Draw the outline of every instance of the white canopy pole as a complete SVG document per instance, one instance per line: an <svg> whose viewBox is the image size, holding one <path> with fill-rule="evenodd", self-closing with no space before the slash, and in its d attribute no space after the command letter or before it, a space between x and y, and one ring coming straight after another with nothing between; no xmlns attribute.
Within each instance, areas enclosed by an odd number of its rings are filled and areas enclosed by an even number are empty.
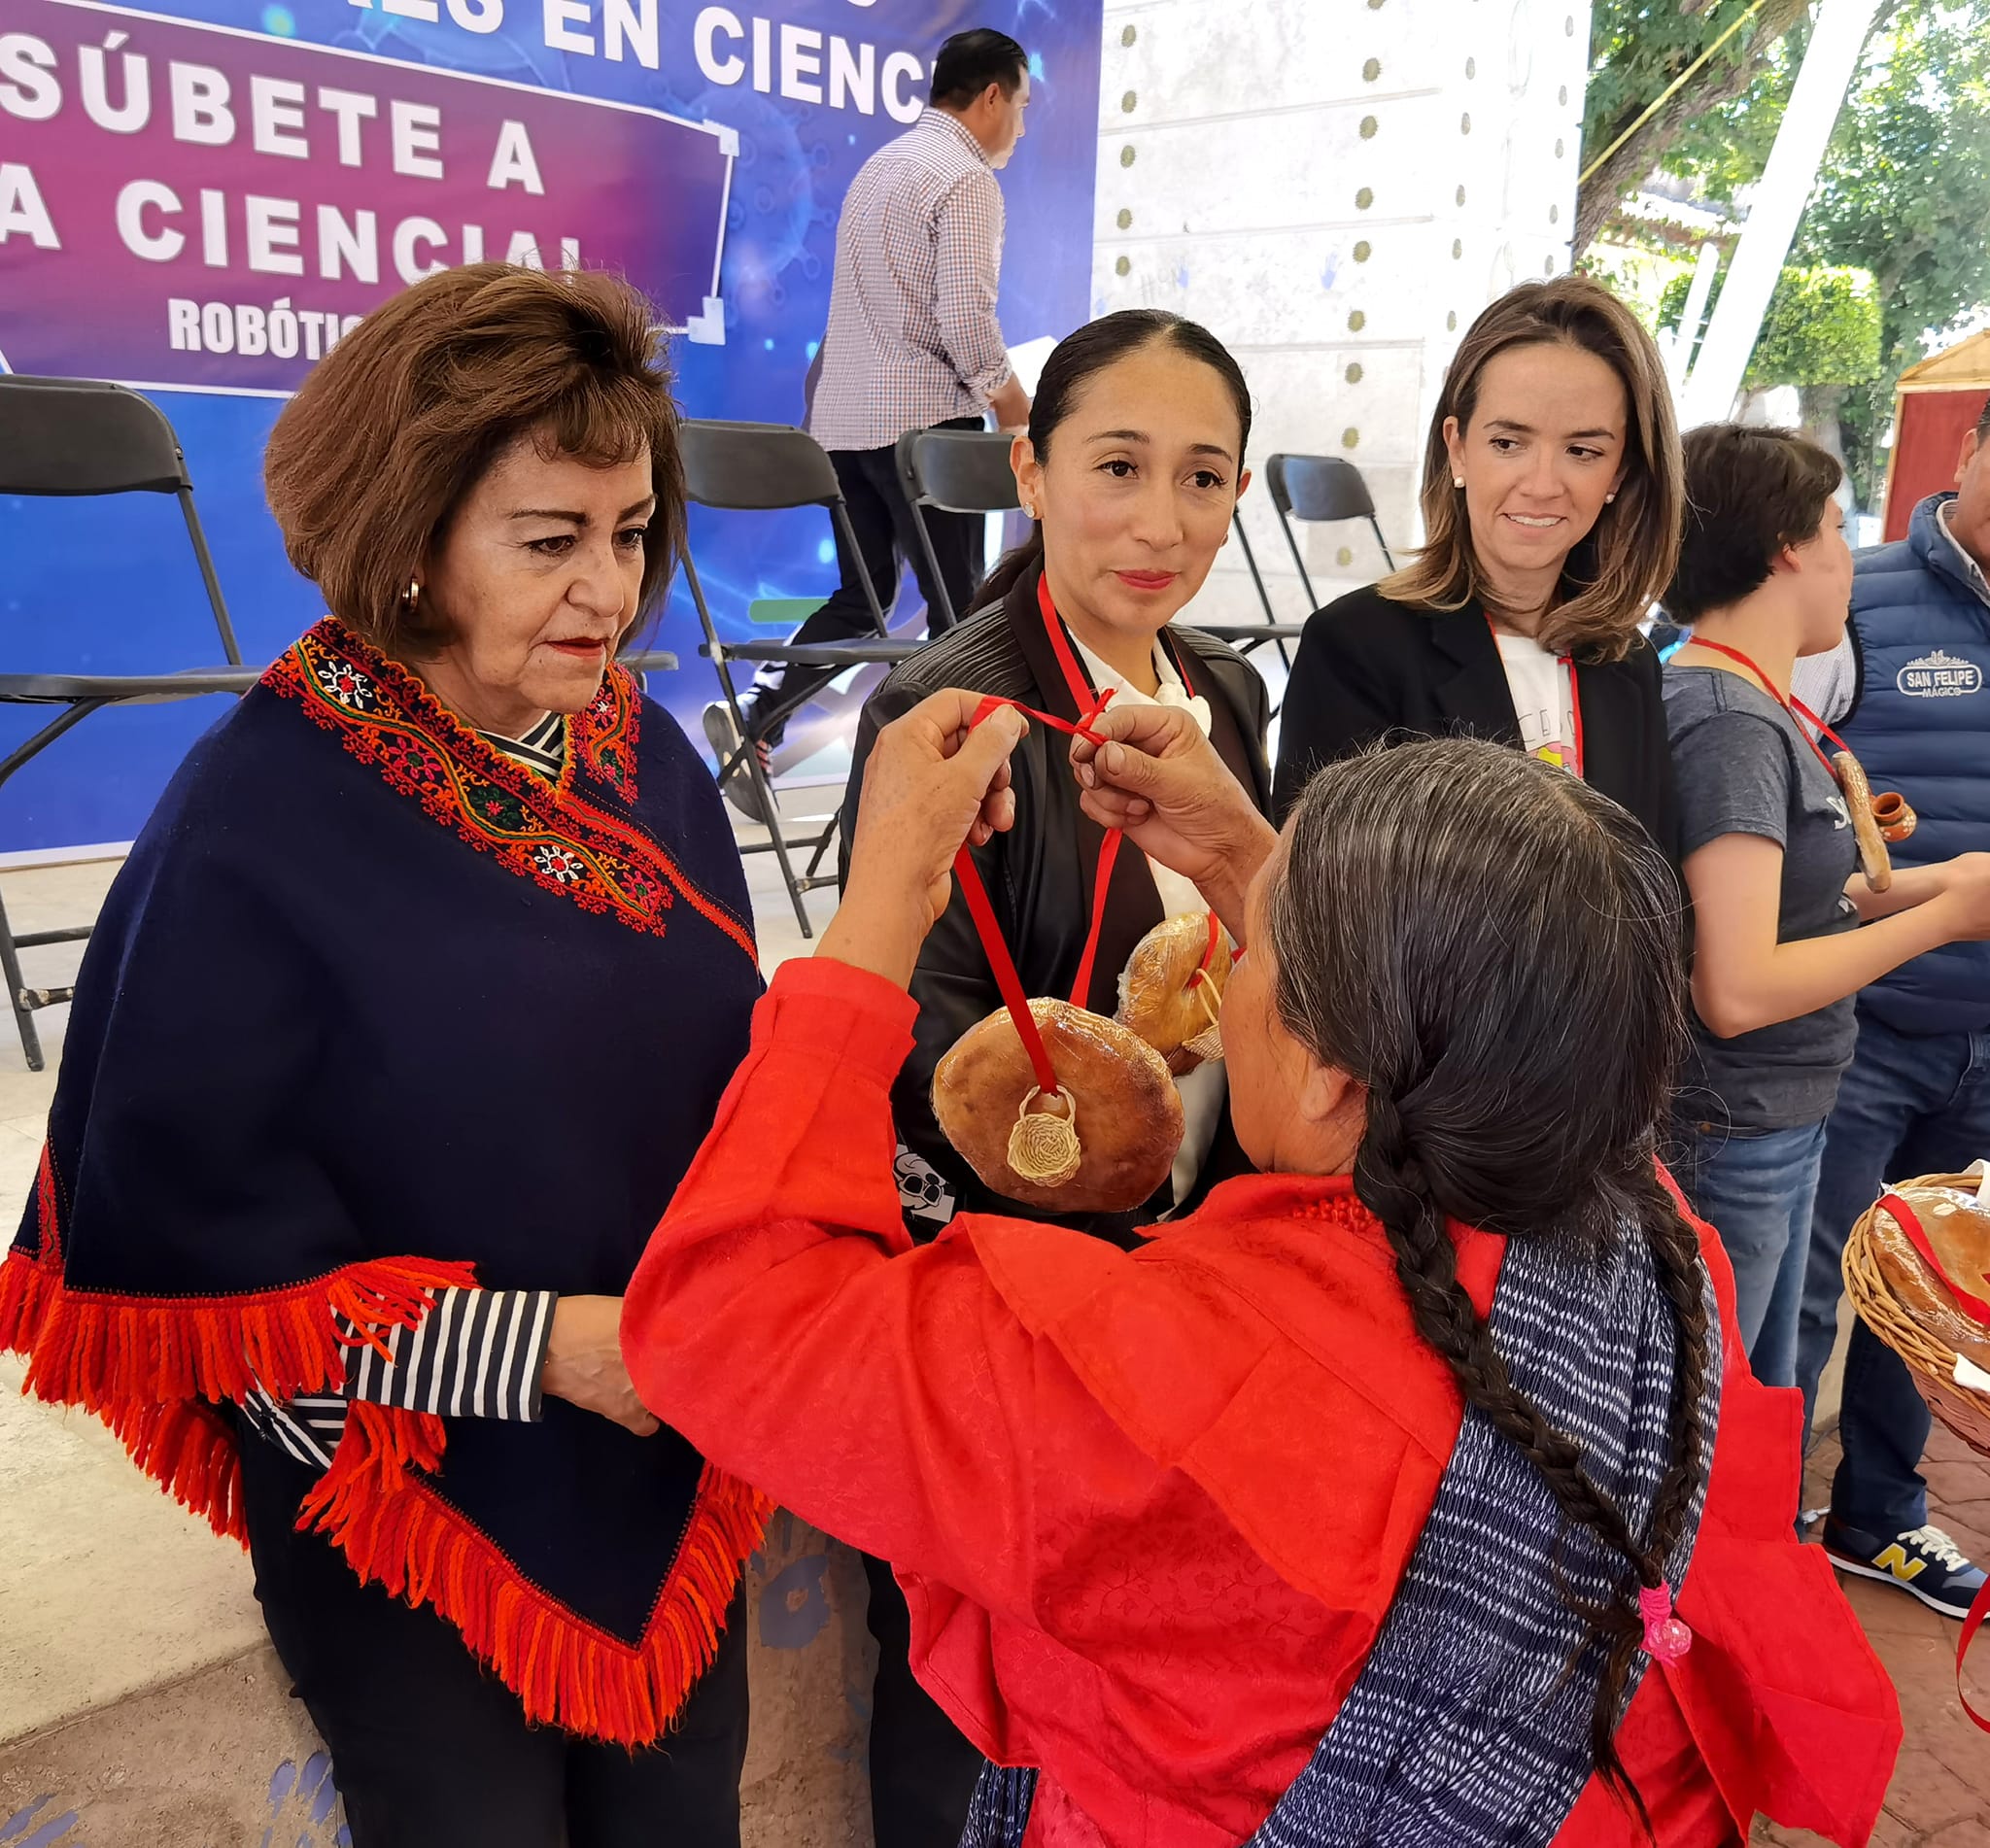
<svg viewBox="0 0 1990 1848"><path fill-rule="evenodd" d="M1680 411L1681 428L1728 419L1847 88L1856 69L1878 0L1818 0L1811 38L1763 179L1751 197L1749 216L1730 267L1698 360L1687 381Z"/></svg>
<svg viewBox="0 0 1990 1848"><path fill-rule="evenodd" d="M1676 401L1682 394L1694 347L1699 335L1713 280L1719 269L1721 252L1718 245L1710 240L1701 246L1677 330L1666 352L1666 368Z"/></svg>

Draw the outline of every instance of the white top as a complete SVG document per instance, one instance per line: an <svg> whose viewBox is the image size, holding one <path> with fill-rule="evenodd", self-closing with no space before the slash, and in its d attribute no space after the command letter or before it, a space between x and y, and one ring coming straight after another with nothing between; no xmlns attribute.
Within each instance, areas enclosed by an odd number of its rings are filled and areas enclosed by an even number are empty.
<svg viewBox="0 0 1990 1848"><path fill-rule="evenodd" d="M1184 1110L1184 1135L1171 1176L1174 1201L1178 1207L1191 1191L1219 1126L1226 1100L1225 1067L1220 1063L1204 1063L1176 1079ZM1208 700L1200 695L1190 696L1164 649L1156 641L1153 658L1160 690L1154 698L1138 691L1073 635L1074 644L1097 692L1114 691L1113 705L1171 705L1188 709L1207 737L1213 722ZM1211 907L1194 883L1149 858L1147 862L1166 916L1208 911Z"/></svg>
<svg viewBox="0 0 1990 1848"><path fill-rule="evenodd" d="M1530 637L1495 631L1495 638L1519 723L1524 748L1530 754L1559 767L1579 772L1573 685L1567 663Z"/></svg>

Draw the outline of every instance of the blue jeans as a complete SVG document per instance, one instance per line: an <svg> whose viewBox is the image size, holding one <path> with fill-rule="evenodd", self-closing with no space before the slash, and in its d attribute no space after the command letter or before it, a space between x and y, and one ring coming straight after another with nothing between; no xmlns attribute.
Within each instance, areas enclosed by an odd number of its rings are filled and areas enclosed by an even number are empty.
<svg viewBox="0 0 1990 1848"><path fill-rule="evenodd" d="M1990 1157L1990 1032L1904 1036L1860 1008L1858 1048L1826 1129L1799 1324L1797 1383L1803 1391L1807 1430L1820 1377L1835 1343L1842 1285L1841 1256L1851 1227L1888 1183L1937 1172L1959 1172L1978 1157ZM1841 1523L1888 1537L1926 1523L1926 1488L1917 1468L1930 1427L1930 1414L1903 1362L1862 1324L1855 1322L1847 1354L1839 1430L1844 1456L1833 1484L1832 1508Z"/></svg>
<svg viewBox="0 0 1990 1848"><path fill-rule="evenodd" d="M1673 1173L1698 1216L1713 1226L1733 1268L1739 1329L1755 1377L1767 1386L1787 1386L1795 1381L1798 1320L1815 1196L1825 1141L1823 1120L1794 1128L1759 1131L1693 1121L1674 1124L1679 1155Z"/></svg>

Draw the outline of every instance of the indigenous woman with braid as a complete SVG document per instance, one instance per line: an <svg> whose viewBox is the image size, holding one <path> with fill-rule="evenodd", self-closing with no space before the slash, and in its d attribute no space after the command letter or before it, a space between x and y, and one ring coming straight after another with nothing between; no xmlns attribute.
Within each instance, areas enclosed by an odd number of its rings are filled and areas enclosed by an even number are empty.
<svg viewBox="0 0 1990 1848"><path fill-rule="evenodd" d="M1244 945L1221 1014L1237 1135L1260 1173L1229 1181L1131 1252L1056 1226L968 1213L929 1247L908 1242L890 1171L890 1085L910 1045L916 1005L905 991L962 838L982 842L1015 819L1009 760L1025 721L948 690L883 731L873 753L842 907L813 959L784 965L757 1011L750 1053L627 1292L623 1352L640 1397L715 1457L832 1532L892 1560L909 1600L918 1676L988 1759L968 1829L972 1848L1323 1848L1327 1844L1738 1844L1758 1812L1857 1845L1874 1824L1901 1736L1893 1692L1820 1557L1791 1534L1798 1404L1754 1383L1735 1336L1732 1276L1711 1232L1685 1216L1654 1155L1684 1037L1671 872L1632 817L1580 780L1491 741L1431 739L1329 765L1275 835L1184 712L1110 709L1071 753L1085 811L1198 884Z"/></svg>

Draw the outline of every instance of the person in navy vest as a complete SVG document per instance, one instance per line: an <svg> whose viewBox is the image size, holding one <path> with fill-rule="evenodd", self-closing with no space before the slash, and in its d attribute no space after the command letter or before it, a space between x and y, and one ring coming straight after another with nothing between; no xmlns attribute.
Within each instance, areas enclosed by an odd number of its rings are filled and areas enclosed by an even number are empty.
<svg viewBox="0 0 1990 1848"><path fill-rule="evenodd" d="M1899 789L1919 813L1919 828L1893 851L1900 866L1922 867L1990 845L1990 402L1961 449L1955 493L1931 496L1915 508L1906 538L1856 557L1849 629L1837 652L1799 665L1793 690L1843 736L1875 788ZM1990 943L1960 941L1913 959L1865 990L1858 1003L1858 1044L1828 1124L1811 1229L1799 1330L1798 1378L1809 1413L1835 1341L1842 1283L1840 1258L1851 1226L1888 1182L1933 1172L1959 1172L1990 1151ZM1824 1544L1842 1569L1899 1586L1934 1609L1962 1619L1985 1576L1929 1521L1925 1484L1918 1467L1931 1418L1904 1364L1861 1323L1854 1325L1846 1360L1839 1429L1843 1452L1824 1526Z"/></svg>
<svg viewBox="0 0 1990 1848"><path fill-rule="evenodd" d="M0 1347L27 1353L29 1390L101 1415L161 1487L249 1548L270 1637L332 1757L354 1848L736 1848L748 1697L739 1577L769 1506L639 1405L618 1352L621 1295L745 1050L759 982L744 876L720 797L687 740L614 657L666 589L685 527L675 413L644 299L616 279L481 264L433 275L372 313L317 367L275 423L265 474L290 555L330 609L188 756L115 882L84 962L36 1195L0 1275Z"/></svg>

